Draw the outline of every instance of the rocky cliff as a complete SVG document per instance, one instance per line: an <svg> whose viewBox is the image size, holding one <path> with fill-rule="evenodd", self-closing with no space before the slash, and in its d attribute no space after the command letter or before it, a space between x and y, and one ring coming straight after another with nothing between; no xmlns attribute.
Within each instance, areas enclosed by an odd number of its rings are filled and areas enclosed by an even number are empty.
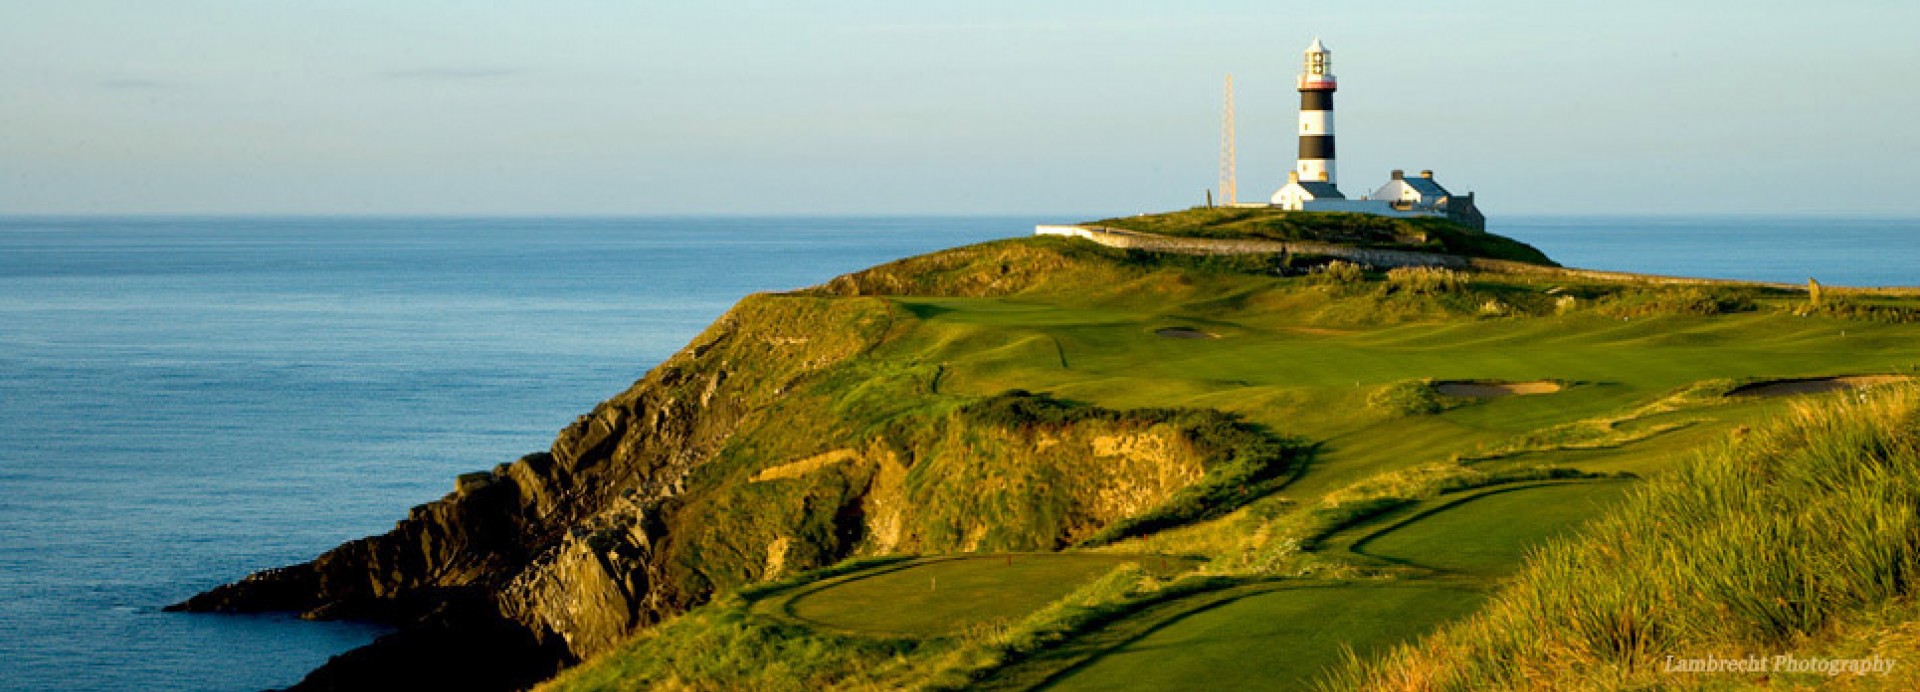
<svg viewBox="0 0 1920 692"><path fill-rule="evenodd" d="M488 645L448 651L452 670L472 670L473 683L510 689L536 680L689 597L656 588L648 566L660 514L682 492L689 472L713 457L715 450L747 420L796 381L870 347L886 327L887 310L878 300L828 300L804 297L756 296L745 300L688 346L620 395L596 407L560 433L550 452L533 454L486 472L462 475L453 494L416 508L389 533L349 542L305 564L264 571L172 606L184 611L295 611L314 618L365 618L400 623L404 630L372 646L410 651L409 668L435 668L413 641L449 623L492 622ZM368 653L338 658L314 678L351 680L333 667L364 667ZM630 532L631 539L606 544L612 525ZM522 655L479 657L469 651L514 651ZM836 329L813 333L817 324L833 324Z"/></svg>
<svg viewBox="0 0 1920 692"><path fill-rule="evenodd" d="M177 610L209 612L292 611L307 617L375 619L400 625L399 632L330 661L300 684L309 689L452 687L507 690L527 686L721 590L835 562L850 555L997 549L1055 549L1116 528L1132 517L1190 515L1196 488L1277 478L1292 461L1283 444L1265 456L1235 451L1267 437L1216 413L1103 411L1020 394L983 398L939 394L940 367L888 342L904 321L915 319L884 295L999 295L1042 289L1077 270L1081 279L1142 271L1056 242L1021 241L964 248L874 268L801 293L750 296L645 378L561 431L551 450L458 478L454 493L414 509L388 533L349 542L304 564L263 571L171 606Z"/></svg>

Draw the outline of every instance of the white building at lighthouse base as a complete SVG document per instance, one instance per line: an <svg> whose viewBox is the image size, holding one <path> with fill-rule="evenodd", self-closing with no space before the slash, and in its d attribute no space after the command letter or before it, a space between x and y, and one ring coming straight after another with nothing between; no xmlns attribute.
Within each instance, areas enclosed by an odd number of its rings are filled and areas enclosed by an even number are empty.
<svg viewBox="0 0 1920 692"><path fill-rule="evenodd" d="M1449 219L1475 229L1485 230L1485 218L1476 207L1473 194L1454 195L1434 181L1432 170L1422 171L1418 178L1406 178L1402 170L1394 170L1388 182L1370 195L1355 199L1346 198L1333 183L1325 181L1301 181L1297 172L1289 173L1289 182L1271 196L1270 205L1288 211L1346 212L1405 218L1429 217Z"/></svg>

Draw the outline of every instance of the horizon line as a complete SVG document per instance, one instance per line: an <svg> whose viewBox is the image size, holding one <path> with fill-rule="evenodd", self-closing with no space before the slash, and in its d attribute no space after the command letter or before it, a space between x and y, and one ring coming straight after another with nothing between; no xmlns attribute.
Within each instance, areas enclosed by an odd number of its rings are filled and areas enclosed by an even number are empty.
<svg viewBox="0 0 1920 692"><path fill-rule="evenodd" d="M1172 209L1156 212L1042 212L1036 211L948 212L617 212L591 213L547 212L517 213L391 212L0 212L0 219L418 219L425 220L712 219L819 219L992 218L1070 217L1091 220L1180 210ZM1813 210L1783 212L1684 210L1678 211L1614 212L1606 211L1518 212L1489 216L1489 222L1504 219L1571 218L1699 218L1704 217L1757 219L1780 218L1803 219L1828 218L1860 220L1920 220L1920 212L1832 211Z"/></svg>

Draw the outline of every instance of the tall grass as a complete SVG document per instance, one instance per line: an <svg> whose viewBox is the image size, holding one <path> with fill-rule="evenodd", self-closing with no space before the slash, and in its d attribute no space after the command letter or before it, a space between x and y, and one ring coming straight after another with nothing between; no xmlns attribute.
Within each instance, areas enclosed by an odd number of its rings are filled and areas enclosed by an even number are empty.
<svg viewBox="0 0 1920 692"><path fill-rule="evenodd" d="M1905 387L1871 394L1853 394L1798 406L1788 415L1658 479L1572 538L1553 541L1537 554L1481 614L1391 652L1370 666L1354 663L1325 683L1328 689L1579 689L1694 684L1659 672L1664 658L1779 654L1845 617L1915 593L1920 573L1920 389Z"/></svg>
<svg viewBox="0 0 1920 692"><path fill-rule="evenodd" d="M1390 293L1399 292L1415 295L1442 295L1458 293L1466 290L1468 278L1465 273L1438 267L1415 266L1390 269L1386 275L1386 291Z"/></svg>
<svg viewBox="0 0 1920 692"><path fill-rule="evenodd" d="M1817 315L1842 319L1890 323L1909 323L1920 322L1920 308L1891 301L1876 301L1865 297L1821 295L1821 291L1811 291L1810 301L1795 305L1790 310L1795 314L1801 316Z"/></svg>

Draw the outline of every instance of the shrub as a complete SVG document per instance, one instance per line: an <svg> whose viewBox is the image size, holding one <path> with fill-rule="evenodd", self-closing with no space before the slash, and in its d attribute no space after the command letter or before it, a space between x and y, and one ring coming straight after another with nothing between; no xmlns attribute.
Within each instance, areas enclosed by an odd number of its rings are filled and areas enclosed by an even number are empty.
<svg viewBox="0 0 1920 692"><path fill-rule="evenodd" d="M1393 268L1387 272L1386 290L1389 294L1397 292L1415 295L1431 296L1461 293L1467 287L1467 274L1446 268L1421 266Z"/></svg>
<svg viewBox="0 0 1920 692"><path fill-rule="evenodd" d="M1422 379L1401 381L1383 386L1375 390L1368 398L1368 405L1372 408L1396 417L1437 414L1459 403L1456 399L1441 394L1431 381Z"/></svg>
<svg viewBox="0 0 1920 692"><path fill-rule="evenodd" d="M1709 316L1755 310L1756 305L1749 291L1732 287L1712 287L1688 286L1679 288L1667 287L1630 290L1608 297L1600 306L1602 313L1617 317L1636 317L1662 315Z"/></svg>
<svg viewBox="0 0 1920 692"><path fill-rule="evenodd" d="M1342 260L1334 260L1326 264L1314 275L1321 283L1336 284L1354 284L1364 282L1366 278L1364 269L1358 264Z"/></svg>
<svg viewBox="0 0 1920 692"><path fill-rule="evenodd" d="M1848 296L1823 295L1810 303L1794 306L1793 313L1802 316L1820 316L1852 320L1891 323L1909 323L1920 322L1920 308L1905 305L1879 304Z"/></svg>

